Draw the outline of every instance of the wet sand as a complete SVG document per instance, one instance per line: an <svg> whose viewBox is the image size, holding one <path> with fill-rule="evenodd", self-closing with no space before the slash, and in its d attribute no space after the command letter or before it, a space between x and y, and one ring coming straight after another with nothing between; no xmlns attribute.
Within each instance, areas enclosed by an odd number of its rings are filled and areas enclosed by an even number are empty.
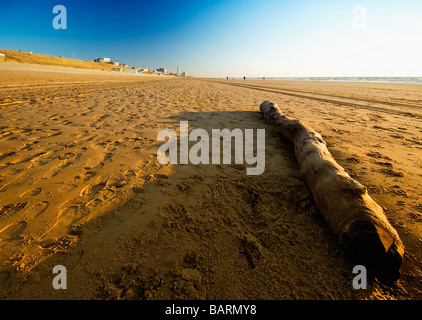
<svg viewBox="0 0 422 320"><path fill-rule="evenodd" d="M422 299L422 293L422 187L422 93L420 85L403 84L254 81L152 77L15 70L9 68L0 75L0 282L0 294L3 299ZM303 181L298 178L298 167L292 146L275 133L259 112L259 105L265 100L273 100L286 113L307 123L322 135L336 159L352 176L367 186L370 194L385 209L389 220L399 233L407 250L400 280L393 285L371 280L367 290L353 290L353 264L345 257L337 239L325 223ZM156 140L158 131L165 128L178 130L180 121L189 121L189 129L266 129L266 170L261 176L246 176L247 165L161 165L156 158L157 150L162 143ZM56 290L52 287L53 267L60 264L66 266L68 273L68 290Z"/></svg>

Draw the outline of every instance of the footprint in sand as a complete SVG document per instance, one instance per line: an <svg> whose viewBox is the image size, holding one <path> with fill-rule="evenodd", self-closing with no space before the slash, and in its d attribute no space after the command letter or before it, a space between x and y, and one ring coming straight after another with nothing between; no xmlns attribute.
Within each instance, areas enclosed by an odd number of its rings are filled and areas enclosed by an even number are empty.
<svg viewBox="0 0 422 320"><path fill-rule="evenodd" d="M17 165L28 162L34 158L31 156L27 156L25 157L24 157L17 159L12 162L11 163L11 164L16 165Z"/></svg>
<svg viewBox="0 0 422 320"><path fill-rule="evenodd" d="M109 179L107 182L107 186L113 187L120 188L128 184L131 178L132 177L136 175L134 171L132 170L128 170L123 174L113 174Z"/></svg>
<svg viewBox="0 0 422 320"><path fill-rule="evenodd" d="M50 202L44 201L43 202L37 203L31 207L25 212L25 217L24 215L25 220L29 221L40 216L42 214L43 214L48 207Z"/></svg>
<svg viewBox="0 0 422 320"><path fill-rule="evenodd" d="M64 160L69 159L76 156L75 155L75 154L71 152L67 152L69 153L65 153L58 156L59 161L60 160Z"/></svg>
<svg viewBox="0 0 422 320"><path fill-rule="evenodd" d="M48 163L50 161L44 158L50 153L48 152L41 152L34 154L31 159L29 166L26 167L26 169L32 168L33 167L42 166Z"/></svg>
<svg viewBox="0 0 422 320"><path fill-rule="evenodd" d="M404 173L399 171L397 171L389 167L385 168L381 168L380 171L389 175L397 177L404 177Z"/></svg>
<svg viewBox="0 0 422 320"><path fill-rule="evenodd" d="M84 167L85 170L90 171L91 171L97 168L102 168L100 167L104 166L105 162L111 158L113 154L111 153L103 153L101 154L95 154L89 157L89 158L85 164Z"/></svg>
<svg viewBox="0 0 422 320"><path fill-rule="evenodd" d="M7 191L16 187L23 185L30 177L30 172L27 170L21 172L21 170L19 170L15 173L11 174L17 176L14 178L12 178L12 180L6 183L2 186L0 187L0 191Z"/></svg>
<svg viewBox="0 0 422 320"><path fill-rule="evenodd" d="M53 166L44 176L44 178L51 178L56 176L63 170L67 167L73 164L74 163L69 161L69 162L66 161L58 165Z"/></svg>
<svg viewBox="0 0 422 320"><path fill-rule="evenodd" d="M4 240L14 240L19 239L20 234L26 229L27 223L28 222L23 221L19 221L21 222L11 224L4 228L0 231L0 237Z"/></svg>
<svg viewBox="0 0 422 320"><path fill-rule="evenodd" d="M109 152L105 154L103 159L103 163L104 162L108 160L111 159L112 155L114 154L110 152Z"/></svg>
<svg viewBox="0 0 422 320"><path fill-rule="evenodd" d="M11 156L15 154L15 152L6 152L8 153L4 153L0 154L0 160L1 160L7 157Z"/></svg>
<svg viewBox="0 0 422 320"><path fill-rule="evenodd" d="M82 190L80 195L82 196L89 195L87 196L92 196L96 194L100 191L106 186L106 182L102 182L94 185L89 185L87 186Z"/></svg>
<svg viewBox="0 0 422 320"><path fill-rule="evenodd" d="M366 153L366 155L375 159L379 159L392 160L389 157L385 156L384 156L380 153L375 151L371 151L371 152Z"/></svg>
<svg viewBox="0 0 422 320"><path fill-rule="evenodd" d="M68 120L65 120L59 124L65 125L72 124L72 122Z"/></svg>
<svg viewBox="0 0 422 320"><path fill-rule="evenodd" d="M102 203L102 200L98 198L96 198L92 200L87 203L86 206L88 208L93 208L97 206Z"/></svg>
<svg viewBox="0 0 422 320"><path fill-rule="evenodd" d="M14 215L23 209L29 203L27 202L20 202L22 203L17 203L11 204L4 206L0 209L0 220L5 218L10 217Z"/></svg>
<svg viewBox="0 0 422 320"><path fill-rule="evenodd" d="M21 150L24 151L22 150L26 150L28 149L32 147L30 146L32 146L39 143L40 142L36 140L36 141L29 142L25 143L25 145L19 149Z"/></svg>
<svg viewBox="0 0 422 320"><path fill-rule="evenodd" d="M43 189L39 187L37 188L35 188L27 190L26 191L22 193L20 197L31 196L35 196L42 192Z"/></svg>
<svg viewBox="0 0 422 320"><path fill-rule="evenodd" d="M63 208L51 224L45 228L43 232L41 237L47 234L50 236L60 236L67 233L71 229L72 225L79 221L83 217L79 210L78 206L72 205L73 206Z"/></svg>
<svg viewBox="0 0 422 320"><path fill-rule="evenodd" d="M54 136L59 135L63 132L59 131L55 131L57 132L52 132L41 136L38 138L43 139L49 138Z"/></svg>
<svg viewBox="0 0 422 320"><path fill-rule="evenodd" d="M65 149L66 148L72 148L76 146L77 144L77 142L72 141L67 143L66 143L63 145Z"/></svg>
<svg viewBox="0 0 422 320"><path fill-rule="evenodd" d="M96 172L89 170L91 169L86 169L90 167L88 167L84 168L85 171L79 175L74 178L77 180L81 180L86 181L90 179L94 176L95 176Z"/></svg>
<svg viewBox="0 0 422 320"><path fill-rule="evenodd" d="M154 181L158 181L160 183L164 183L163 180L168 180L169 178L169 176L162 174L149 174L145 179L146 181L150 183ZM166 182L165 184L167 184Z"/></svg>

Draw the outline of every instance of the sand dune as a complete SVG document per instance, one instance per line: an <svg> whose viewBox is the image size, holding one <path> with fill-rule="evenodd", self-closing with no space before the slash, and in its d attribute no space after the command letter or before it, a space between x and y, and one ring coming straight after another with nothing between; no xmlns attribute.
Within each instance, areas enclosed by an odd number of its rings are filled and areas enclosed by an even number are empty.
<svg viewBox="0 0 422 320"><path fill-rule="evenodd" d="M85 61L76 59L72 59L63 57L57 57L49 55L28 52L24 52L13 50L0 49L0 53L5 54L5 61L15 63L22 64L26 64L48 66L52 66L56 67L58 66L65 67L86 69L101 70L106 70L111 71L115 66L107 63L103 63L90 61ZM121 67L124 69L130 69L127 67Z"/></svg>
<svg viewBox="0 0 422 320"><path fill-rule="evenodd" d="M422 278L421 265L422 209L421 196L422 168L421 164L422 109L420 85L406 84L327 83L168 78L8 70L0 78L0 257L0 291L3 298L108 299L421 299ZM337 240L325 223L304 183L297 176L298 168L291 144L280 138L259 114L259 104L265 100L273 100L290 116L301 119L321 133L338 162L355 178L367 186L374 199L387 210L388 218L398 230L407 250L401 280L393 286L372 281L368 290L356 291L352 286L352 265L343 254ZM165 128L177 129L181 120L188 121L191 129L237 128L266 129L266 170L261 176L245 176L245 165L161 165L155 157L160 144L156 139L158 131ZM64 292L52 289L52 268L59 263L65 265L69 272L69 289Z"/></svg>

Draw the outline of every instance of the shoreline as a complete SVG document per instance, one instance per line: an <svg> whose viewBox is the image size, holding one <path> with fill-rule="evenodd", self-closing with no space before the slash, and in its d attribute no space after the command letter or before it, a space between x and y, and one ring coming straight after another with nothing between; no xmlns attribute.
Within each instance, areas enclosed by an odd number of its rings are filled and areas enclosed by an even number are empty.
<svg viewBox="0 0 422 320"><path fill-rule="evenodd" d="M281 81L304 82L332 82L336 83L340 82L349 83L381 83L402 84L400 83L407 84L422 84L422 76L420 79L418 76L418 81L386 81L376 80L370 81L368 77L362 77L367 79L365 80L347 80L348 76L340 80L320 79L319 81L318 78L312 79L314 78L291 78L265 77L265 79L261 79L264 77L246 77L245 81ZM217 78L210 78L212 79L225 80L229 80L233 81L233 78L226 79L226 78L219 77ZM234 77L234 81L243 80L243 77ZM391 77L392 80L397 77ZM404 80L408 77L403 77ZM355 78L354 76L349 78Z"/></svg>

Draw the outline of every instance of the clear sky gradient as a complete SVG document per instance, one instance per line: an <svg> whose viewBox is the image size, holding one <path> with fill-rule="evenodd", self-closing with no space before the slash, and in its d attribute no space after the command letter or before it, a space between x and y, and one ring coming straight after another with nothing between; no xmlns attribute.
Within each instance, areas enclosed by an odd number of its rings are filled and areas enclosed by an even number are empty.
<svg viewBox="0 0 422 320"><path fill-rule="evenodd" d="M72 58L74 52L77 59L93 59L97 57L107 57L130 65L153 69L164 67L175 73L177 66L195 76L222 77L257 76L278 77L342 76L422 76L422 0L313 0L229 0L221 1L199 0L119 1L39 0L23 1L0 1L0 48L25 51ZM54 15L51 11L55 5L64 5L67 10L67 30L55 30L52 25ZM366 20L361 11L354 11L357 5L366 10Z"/></svg>

